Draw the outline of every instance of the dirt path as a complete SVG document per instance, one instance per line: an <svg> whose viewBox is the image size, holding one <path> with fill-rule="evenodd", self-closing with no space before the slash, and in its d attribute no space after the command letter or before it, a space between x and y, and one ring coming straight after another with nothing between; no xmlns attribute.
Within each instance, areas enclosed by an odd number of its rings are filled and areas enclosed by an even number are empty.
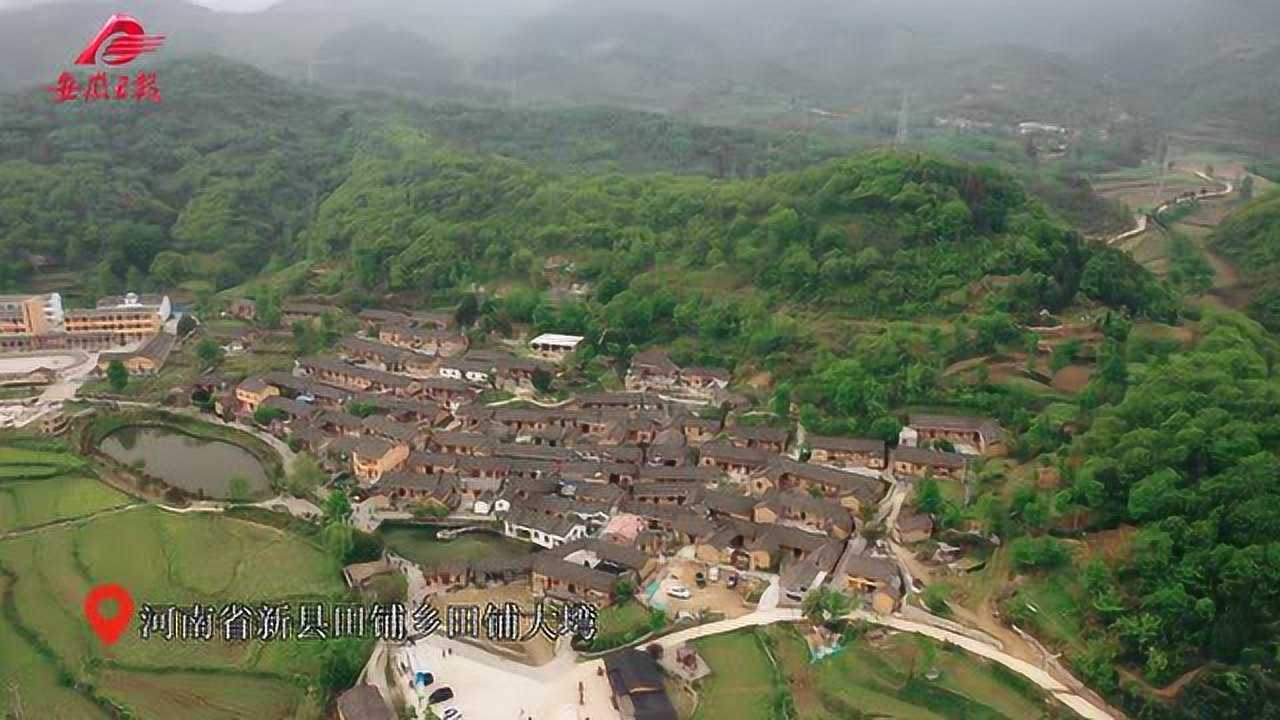
<svg viewBox="0 0 1280 720"><path fill-rule="evenodd" d="M1172 700L1176 698L1184 687L1201 674L1208 667L1203 665L1187 672L1165 687L1156 687L1149 684L1144 678L1128 669L1122 667L1118 668L1118 672L1121 677L1140 686L1146 693L1164 700Z"/></svg>
<svg viewBox="0 0 1280 720"><path fill-rule="evenodd" d="M50 530L87 523L97 518L121 513L148 506L148 503L134 503L126 505L109 508L85 515L57 520L34 527L8 532L0 536L0 541L41 533Z"/></svg>

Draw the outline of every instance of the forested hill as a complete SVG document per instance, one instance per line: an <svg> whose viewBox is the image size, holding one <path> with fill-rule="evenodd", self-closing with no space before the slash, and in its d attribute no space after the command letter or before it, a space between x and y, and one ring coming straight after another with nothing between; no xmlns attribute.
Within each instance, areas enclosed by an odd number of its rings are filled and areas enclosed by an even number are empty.
<svg viewBox="0 0 1280 720"><path fill-rule="evenodd" d="M296 91L245 66L211 59L167 64L158 70L162 104L105 101L56 105L46 91L35 91L0 102L0 249L6 266L22 277L31 254L43 255L72 269L95 267L101 271L101 287L128 279L133 285L154 269L158 283L177 279L169 267L178 253L185 262L183 274L214 278L224 286L256 270L274 253L291 254L294 232L306 222L311 207L343 181L349 150L342 147L352 116L325 101Z"/></svg>
<svg viewBox="0 0 1280 720"><path fill-rule="evenodd" d="M613 136L621 157L660 157L676 171L715 157L715 149L731 141L747 177L728 181L699 176L570 173L491 153L503 148L539 161L537 145L512 139L502 123L467 123L466 116L370 97L356 104L313 97L243 66L209 59L175 63L160 69L164 103L154 107L100 103L79 107L57 106L44 94L5 104L0 141L0 246L15 277L34 253L73 268L94 267L100 288L171 287L196 278L221 289L240 283L274 261L348 260L353 284L439 298L474 283L528 275L537 257L570 254L605 302L639 275L706 272L790 300L815 300L857 315L902 317L952 313L970 307L979 293L1006 311L1028 313L1069 304L1078 291L1137 313L1172 315L1171 300L1155 282L1120 253L1096 251L1056 222L1009 177L995 171L921 156L878 152L831 161L808 169L770 174L769 145L762 136L692 132L675 145L656 143L657 132ZM448 141L471 137L480 147L459 150Z"/></svg>
<svg viewBox="0 0 1280 720"><path fill-rule="evenodd" d="M1212 240L1220 251L1235 261L1239 267L1247 269L1246 278L1252 286L1253 292L1248 312L1272 331L1280 331L1280 191L1273 191L1257 199L1234 213L1216 229Z"/></svg>

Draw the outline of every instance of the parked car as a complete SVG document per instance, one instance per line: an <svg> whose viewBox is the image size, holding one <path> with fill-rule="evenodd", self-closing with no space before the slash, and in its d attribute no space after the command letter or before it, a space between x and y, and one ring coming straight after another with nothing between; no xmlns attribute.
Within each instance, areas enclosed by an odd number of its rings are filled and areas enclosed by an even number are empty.
<svg viewBox="0 0 1280 720"><path fill-rule="evenodd" d="M714 583L719 582L720 578L720 570L719 566L711 566L707 572L707 577L708 581Z"/></svg>
<svg viewBox="0 0 1280 720"><path fill-rule="evenodd" d="M428 698L428 703L433 705L436 704L446 702L454 698L454 693L450 687L441 687L431 693Z"/></svg>
<svg viewBox="0 0 1280 720"><path fill-rule="evenodd" d="M695 582L698 588L706 588L707 581L705 575L701 572L697 572L695 575Z"/></svg>
<svg viewBox="0 0 1280 720"><path fill-rule="evenodd" d="M739 576L736 574L729 574L726 579L726 586L731 589L736 588L739 581Z"/></svg>
<svg viewBox="0 0 1280 720"><path fill-rule="evenodd" d="M671 597L679 599L690 599L692 594L688 588L682 585L673 585L666 590L666 594Z"/></svg>
<svg viewBox="0 0 1280 720"><path fill-rule="evenodd" d="M457 708L452 706L444 709L442 716L442 720L463 720L463 713Z"/></svg>

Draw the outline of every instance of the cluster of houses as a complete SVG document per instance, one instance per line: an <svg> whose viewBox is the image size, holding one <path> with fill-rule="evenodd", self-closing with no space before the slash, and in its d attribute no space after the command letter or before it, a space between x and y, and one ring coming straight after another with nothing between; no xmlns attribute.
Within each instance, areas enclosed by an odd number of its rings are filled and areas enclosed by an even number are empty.
<svg viewBox="0 0 1280 720"><path fill-rule="evenodd" d="M690 547L701 561L743 569L781 572L785 589L796 596L822 581L869 596L877 609L892 610L903 592L895 562L875 556L857 532L888 492L884 474L960 478L971 456L935 449L939 444L986 453L999 443L999 428L990 419L912 416L896 449L879 440L807 436L803 453L790 429L733 422L687 400L726 389L729 373L713 369L679 367L658 350L636 354L627 377L628 391L582 394L559 406L487 405L477 399L486 388L527 387L538 372L554 373L557 349L577 346L571 336L541 336L529 357L474 349L446 324L437 326L379 311L376 317L362 315L364 333L341 341L335 356L301 358L295 372L254 376L236 385L210 386L219 412L243 417L271 407L269 430L315 456L334 473L350 473L361 493L386 508L493 521L508 536L540 547L537 554L423 568L428 585L437 589L518 580L529 582L536 593L590 601L608 600L620 578L645 583L661 558Z"/></svg>

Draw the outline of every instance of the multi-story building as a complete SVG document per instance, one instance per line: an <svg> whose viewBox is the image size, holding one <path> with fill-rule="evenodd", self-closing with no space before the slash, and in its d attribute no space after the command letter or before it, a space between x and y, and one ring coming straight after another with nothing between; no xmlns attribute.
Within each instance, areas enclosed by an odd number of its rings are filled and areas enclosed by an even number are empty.
<svg viewBox="0 0 1280 720"><path fill-rule="evenodd" d="M0 296L0 335L44 335L52 330L55 319L61 315L61 298L55 294L50 296L36 295L22 295ZM56 298L56 315L46 311L52 302L52 298Z"/></svg>
<svg viewBox="0 0 1280 720"><path fill-rule="evenodd" d="M122 345L146 339L159 333L172 314L169 297L162 295L140 296L132 292L122 296L111 296L100 298L96 308L66 311L64 318L64 329L70 335L101 333L109 333Z"/></svg>

